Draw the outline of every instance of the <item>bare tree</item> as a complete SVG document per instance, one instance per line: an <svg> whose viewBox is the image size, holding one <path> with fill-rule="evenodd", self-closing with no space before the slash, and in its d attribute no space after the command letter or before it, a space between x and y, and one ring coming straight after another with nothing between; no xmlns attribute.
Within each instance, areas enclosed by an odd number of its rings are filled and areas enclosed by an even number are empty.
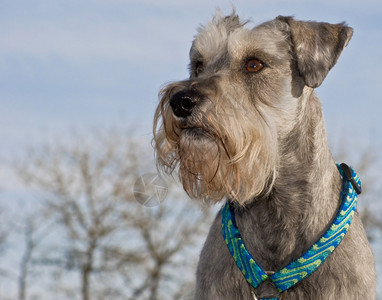
<svg viewBox="0 0 382 300"><path fill-rule="evenodd" d="M24 245L21 258L19 267L18 282L18 300L23 300L28 299L27 295L28 285L28 281L34 262L34 256L36 255L37 249L44 239L46 239L51 229L48 222L43 222L40 215L36 213L30 212L27 216L24 212L24 217L23 222L17 226L23 228L16 228L21 231L24 241Z"/></svg>
<svg viewBox="0 0 382 300"><path fill-rule="evenodd" d="M192 247L204 240L205 230L210 219L207 211L201 212L198 207L170 185L168 195L164 202L153 207L148 207L136 200L133 188L141 173L154 169L152 154L142 142L120 133L100 132L93 134L74 136L64 143L51 145L28 153L27 159L17 165L18 173L25 183L34 189L43 207L42 212L57 225L51 228L62 238L52 238L49 248L42 249L35 260L42 265L48 265L68 272L76 271L80 279L78 294L82 300L98 299L168 299L179 292L189 278L193 278L195 261L185 258ZM25 268L20 279L20 299L25 299L25 280L27 273ZM33 251L34 244L26 231L27 245ZM27 266L30 261L30 257L27 251L21 264ZM67 290L73 292L75 284L67 280Z"/></svg>
<svg viewBox="0 0 382 300"><path fill-rule="evenodd" d="M6 249L7 245L7 240L9 233L9 229L6 225L3 218L3 211L0 211L0 221L1 219L0 226L0 255L3 255ZM3 269L0 266L0 278L3 276L7 276L7 271Z"/></svg>
<svg viewBox="0 0 382 300"><path fill-rule="evenodd" d="M381 208L376 206L379 196L378 196L382 191L379 181L379 173L381 162L381 157L380 152L372 140L366 147L357 151L358 156L348 150L353 148L349 146L350 142L342 138L334 149L335 156L339 162L348 162L355 168L361 179L363 192L358 205L360 214L369 240L373 241L375 236L382 232L382 221L376 216L380 214ZM373 206L373 210L369 208Z"/></svg>
<svg viewBox="0 0 382 300"><path fill-rule="evenodd" d="M177 295L182 291L183 285L192 282L194 274L192 266L196 266L198 255L198 251L191 254L193 255L187 255L187 247L194 245L199 239L199 243L205 239L206 230L209 226L211 219L207 211L204 213L198 213L186 197L183 199L169 199L162 205L149 209L137 206L132 210L134 214L128 211L124 213L125 220L130 227L134 229L141 238L144 248L148 249L140 259L145 261L142 264L146 270L145 278L137 285L133 288L132 299L137 299L141 297L152 300L163 299L180 299ZM160 286L167 283L178 283L178 286L173 291L173 295L170 295L171 288L166 288L167 293L163 294L164 290L160 291ZM178 281L180 277L187 276L184 271L189 272L190 282L184 282Z"/></svg>

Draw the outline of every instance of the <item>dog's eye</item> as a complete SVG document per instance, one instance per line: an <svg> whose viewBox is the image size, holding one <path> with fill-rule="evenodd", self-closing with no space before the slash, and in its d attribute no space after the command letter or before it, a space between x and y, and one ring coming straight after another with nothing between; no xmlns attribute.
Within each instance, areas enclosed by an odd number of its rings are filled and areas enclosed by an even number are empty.
<svg viewBox="0 0 382 300"><path fill-rule="evenodd" d="M197 76L201 73L203 72L204 68L203 64L202 62L198 62L196 65L195 70L195 76Z"/></svg>
<svg viewBox="0 0 382 300"><path fill-rule="evenodd" d="M264 65L260 60L256 59L251 59L246 62L245 67L248 72L254 73L259 72L262 68L263 70Z"/></svg>

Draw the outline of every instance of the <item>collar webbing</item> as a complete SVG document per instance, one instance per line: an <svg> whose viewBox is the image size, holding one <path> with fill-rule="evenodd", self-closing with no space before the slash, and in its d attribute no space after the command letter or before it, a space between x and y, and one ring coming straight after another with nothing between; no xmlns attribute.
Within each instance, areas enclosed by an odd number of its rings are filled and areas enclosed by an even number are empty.
<svg viewBox="0 0 382 300"><path fill-rule="evenodd" d="M222 233L229 250L239 268L250 285L256 288L265 280L270 279L276 287L279 292L282 293L313 273L317 269L320 267L325 260L336 248L340 243L348 230L356 208L357 202L357 194L354 185L361 190L361 182L354 170L346 165L342 164L337 166L343 181L341 195L341 204L334 220L331 225L327 230L316 242L312 247L299 258L293 261L280 270L269 276L266 273L255 260L248 251L243 241L235 221L234 212L228 200L222 211ZM348 174L351 170L351 179Z"/></svg>

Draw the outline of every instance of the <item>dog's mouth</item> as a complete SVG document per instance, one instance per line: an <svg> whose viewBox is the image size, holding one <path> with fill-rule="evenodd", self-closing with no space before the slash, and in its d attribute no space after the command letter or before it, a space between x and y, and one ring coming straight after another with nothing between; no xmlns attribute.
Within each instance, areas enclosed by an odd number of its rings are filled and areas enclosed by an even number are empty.
<svg viewBox="0 0 382 300"><path fill-rule="evenodd" d="M200 127L194 126L185 126L180 128L183 132L191 133L200 134L204 132L206 132L206 130Z"/></svg>
<svg viewBox="0 0 382 300"><path fill-rule="evenodd" d="M184 126L180 127L181 130L179 136L180 147L187 145L184 149L188 148L191 143L198 148L207 150L203 155L207 155L209 152L218 151L221 145L225 152L228 156L228 151L225 144L219 136L215 134L214 130L211 128L192 125L194 126Z"/></svg>
<svg viewBox="0 0 382 300"><path fill-rule="evenodd" d="M181 134L186 136L191 139L195 139L206 138L210 139L213 138L213 134L211 132L204 128L196 126L184 126L186 127L181 127Z"/></svg>

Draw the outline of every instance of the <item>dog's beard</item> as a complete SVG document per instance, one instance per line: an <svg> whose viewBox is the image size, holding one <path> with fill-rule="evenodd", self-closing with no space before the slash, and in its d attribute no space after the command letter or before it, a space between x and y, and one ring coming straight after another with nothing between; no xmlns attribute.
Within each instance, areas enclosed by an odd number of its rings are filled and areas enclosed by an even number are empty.
<svg viewBox="0 0 382 300"><path fill-rule="evenodd" d="M185 190L190 195L195 198L204 198L219 199L224 198L225 190L222 184L223 180L226 176L224 172L222 161L225 154L222 150L217 138L210 133L200 128L184 129L179 140L179 174Z"/></svg>
<svg viewBox="0 0 382 300"><path fill-rule="evenodd" d="M271 122L264 113L260 113L259 109L254 110L252 104L242 108L247 113L240 116L234 114L233 106L223 106L227 103L226 99L223 105L214 105L215 109L206 112L191 126L185 126L175 118L168 104L169 97L164 96L156 112L154 120L154 142L156 150L158 165L163 168L166 173L171 173L179 166L179 175L185 190L192 198L219 201L225 196L244 204L255 197L269 192L273 184L278 164L277 143L272 137L276 136ZM161 120L163 122L158 131L158 125Z"/></svg>

